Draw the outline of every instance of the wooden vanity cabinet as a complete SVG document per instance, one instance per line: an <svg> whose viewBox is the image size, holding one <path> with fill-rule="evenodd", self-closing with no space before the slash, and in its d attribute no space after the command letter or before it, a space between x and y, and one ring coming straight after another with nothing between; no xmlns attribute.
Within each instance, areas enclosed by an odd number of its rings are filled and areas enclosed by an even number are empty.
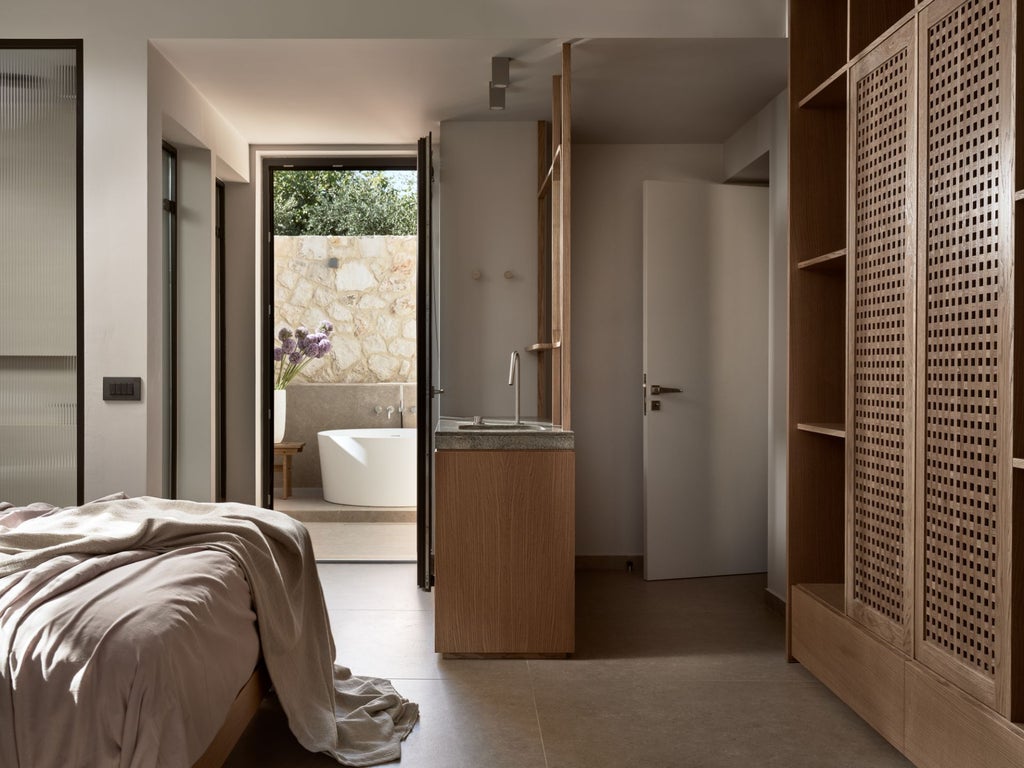
<svg viewBox="0 0 1024 768"><path fill-rule="evenodd" d="M436 494L435 521L435 651L451 655L563 655L574 651L574 451L568 450L437 450L435 460Z"/></svg>

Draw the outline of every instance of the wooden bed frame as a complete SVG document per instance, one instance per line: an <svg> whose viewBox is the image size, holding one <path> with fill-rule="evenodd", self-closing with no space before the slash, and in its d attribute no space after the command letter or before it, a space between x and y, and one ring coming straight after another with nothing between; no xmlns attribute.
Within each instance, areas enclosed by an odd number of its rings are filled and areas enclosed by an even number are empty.
<svg viewBox="0 0 1024 768"><path fill-rule="evenodd" d="M225 762L247 726L258 710L262 701L270 690L270 680L261 658L249 679L239 692L227 713L223 724L204 753L194 764L192 768L220 768Z"/></svg>

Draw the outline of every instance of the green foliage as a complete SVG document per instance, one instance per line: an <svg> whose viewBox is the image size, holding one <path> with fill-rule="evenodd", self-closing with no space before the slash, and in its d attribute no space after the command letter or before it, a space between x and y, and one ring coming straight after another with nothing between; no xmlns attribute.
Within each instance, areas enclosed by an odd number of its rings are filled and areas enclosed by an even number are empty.
<svg viewBox="0 0 1024 768"><path fill-rule="evenodd" d="M314 170L286 170L274 172L274 235L338 235L347 236L370 235L411 235L417 232L417 203L413 172Z"/></svg>

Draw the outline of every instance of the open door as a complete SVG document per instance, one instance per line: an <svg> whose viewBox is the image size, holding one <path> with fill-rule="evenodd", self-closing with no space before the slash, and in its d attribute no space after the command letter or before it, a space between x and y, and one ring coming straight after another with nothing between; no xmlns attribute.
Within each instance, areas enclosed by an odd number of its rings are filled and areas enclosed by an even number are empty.
<svg viewBox="0 0 1024 768"><path fill-rule="evenodd" d="M433 170L431 134L418 140L417 159L419 220L418 225L417 324L417 425L417 583L420 588L429 591L433 584L433 476L434 432L436 419L433 398L442 391L435 386L434 291L432 207Z"/></svg>

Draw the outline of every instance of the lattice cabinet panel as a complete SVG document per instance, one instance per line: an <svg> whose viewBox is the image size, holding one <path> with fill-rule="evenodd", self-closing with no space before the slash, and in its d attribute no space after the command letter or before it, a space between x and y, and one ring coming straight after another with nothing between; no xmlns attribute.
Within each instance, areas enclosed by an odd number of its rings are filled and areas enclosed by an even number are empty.
<svg viewBox="0 0 1024 768"><path fill-rule="evenodd" d="M915 239L909 227L914 215L912 178L915 171L915 29L908 23L853 68L849 133L851 156L850 197L853 207L850 225L848 303L851 313L851 359L847 368L853 375L847 387L848 440L847 445L847 613L885 639L908 651L912 643L913 503L914 301Z"/></svg>
<svg viewBox="0 0 1024 768"><path fill-rule="evenodd" d="M996 679L1008 629L1000 619L1007 606L999 573L1011 551L1000 545L1001 532L1010 513L1009 381L1008 271L1006 173L1003 163L1007 113L1012 110L1002 82L1011 76L1012 35L1004 23L1012 6L999 0L970 0L958 3L933 3L922 17L920 49L923 164L918 178L926 200L922 213L924 281L918 308L924 327L922 398L920 536L921 583L917 656L985 702L996 704Z"/></svg>

